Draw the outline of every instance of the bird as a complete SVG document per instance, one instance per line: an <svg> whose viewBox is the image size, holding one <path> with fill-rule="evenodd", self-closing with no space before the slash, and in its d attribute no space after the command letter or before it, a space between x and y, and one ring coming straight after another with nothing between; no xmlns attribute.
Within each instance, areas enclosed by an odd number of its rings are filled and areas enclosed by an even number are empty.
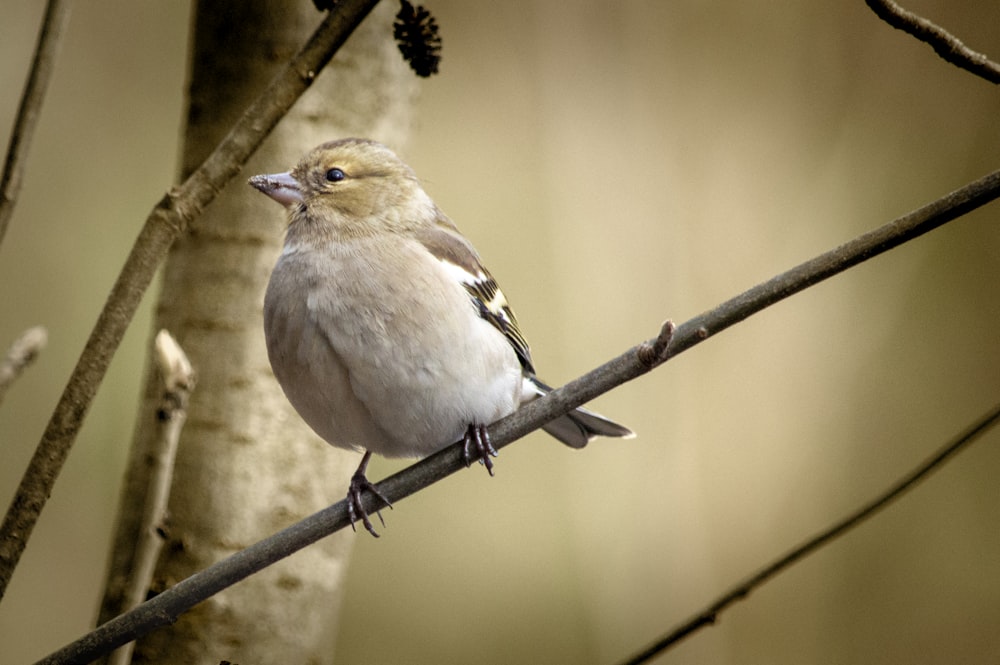
<svg viewBox="0 0 1000 665"><path fill-rule="evenodd" d="M415 172L387 146L370 139L348 138L323 143L306 154L289 172L252 176L247 183L286 208L288 221L282 250L269 279L263 308L266 349L273 373L294 409L323 440L336 447L365 452L348 486L347 503L352 529L359 518L369 534L379 537L362 502L363 493L370 490L385 508L392 505L365 475L373 453L388 457L423 457L461 440L466 465L479 460L492 477L495 451L486 427L552 389L536 376L530 351L507 299L475 249L425 191ZM582 407L544 424L544 430L571 448L582 448L595 436L632 438L633 430Z"/></svg>

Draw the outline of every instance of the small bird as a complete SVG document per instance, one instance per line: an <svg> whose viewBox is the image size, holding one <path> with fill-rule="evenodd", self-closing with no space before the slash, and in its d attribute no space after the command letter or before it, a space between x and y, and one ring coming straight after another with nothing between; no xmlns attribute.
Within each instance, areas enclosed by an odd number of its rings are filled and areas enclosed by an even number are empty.
<svg viewBox="0 0 1000 665"><path fill-rule="evenodd" d="M528 346L504 295L470 243L425 192L414 172L387 147L372 140L351 138L324 143L311 151L289 172L251 177L249 184L288 208L289 218L284 247L271 276L264 300L264 328L269 359L278 382L296 411L319 436L336 447L366 451L347 491L351 526L359 519L373 536L378 536L361 501L363 491L369 490L388 508L390 503L365 476L373 452L388 457L421 457L463 440L465 462L481 461L492 476L495 451L487 435L487 426L551 389L536 377ZM633 431L581 407L544 425L544 430L570 447L581 448L596 436L633 438Z"/></svg>

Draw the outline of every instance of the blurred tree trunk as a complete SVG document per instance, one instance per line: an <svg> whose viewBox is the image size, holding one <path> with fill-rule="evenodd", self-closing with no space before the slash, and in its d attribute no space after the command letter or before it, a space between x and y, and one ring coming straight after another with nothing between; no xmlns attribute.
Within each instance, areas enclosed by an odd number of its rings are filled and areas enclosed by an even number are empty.
<svg viewBox="0 0 1000 665"><path fill-rule="evenodd" d="M264 347L261 320L263 292L283 238L284 211L246 185L246 175L285 170L321 141L353 135L369 136L401 148L409 130L416 82L393 44L391 24L396 3L380 3L254 157L244 176L235 179L196 223L193 232L176 243L166 264L154 329L168 328L186 351L199 375L178 453L170 503L167 541L157 567L152 589L165 588L343 496L358 459L355 454L336 450L319 440L294 413L271 374ZM354 534L346 533L325 540L194 608L174 625L154 633L138 644L133 662L184 663L331 663L343 575ZM182 173L191 172L324 17L309 2L235 1L200 3L194 10L188 119L184 137ZM123 492L100 621L120 613L123 586L130 570L148 475L148 452L155 430L155 412L160 390L150 369Z"/></svg>

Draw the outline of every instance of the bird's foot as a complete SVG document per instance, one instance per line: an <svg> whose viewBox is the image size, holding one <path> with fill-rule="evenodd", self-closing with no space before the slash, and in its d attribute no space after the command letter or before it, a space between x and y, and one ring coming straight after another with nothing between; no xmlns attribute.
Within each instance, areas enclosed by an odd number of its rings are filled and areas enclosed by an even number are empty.
<svg viewBox="0 0 1000 665"><path fill-rule="evenodd" d="M356 531L355 523L360 519L366 530L374 537L379 537L362 502L362 495L365 490L369 491L383 503L385 507L392 508L391 502L378 490L376 486L367 479L365 471L372 454L369 450L365 454L359 467L351 479L347 496L349 517L352 529ZM385 523L378 508L375 512L384 528Z"/></svg>
<svg viewBox="0 0 1000 665"><path fill-rule="evenodd" d="M478 461L485 466L490 475L494 476L493 463L490 457L497 457L498 453L490 441L486 425L469 424L463 439L463 454L466 467L470 466L473 461Z"/></svg>

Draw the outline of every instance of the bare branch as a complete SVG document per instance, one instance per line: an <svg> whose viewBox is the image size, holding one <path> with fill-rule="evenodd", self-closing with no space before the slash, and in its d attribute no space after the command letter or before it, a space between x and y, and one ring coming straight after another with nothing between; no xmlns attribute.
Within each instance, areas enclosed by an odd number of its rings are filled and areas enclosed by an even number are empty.
<svg viewBox="0 0 1000 665"><path fill-rule="evenodd" d="M929 204L777 276L674 328L670 322L665 323L656 337L638 345L583 376L530 403L490 427L490 439L498 450L556 417L628 381L646 373L686 349L765 308L834 275L946 223L1000 196L999 170ZM110 620L87 635L38 662L47 665L88 662L111 649L169 623L196 604L256 572L350 524L346 501L340 501L184 580L131 611ZM464 468L463 446L459 442L377 483L378 490L393 504ZM365 508L372 513L382 506L369 492L362 497Z"/></svg>
<svg viewBox="0 0 1000 665"><path fill-rule="evenodd" d="M25 331L11 344L5 357L0 363L0 402L2 402L7 390L27 366L31 364L47 343L47 330L41 326L36 326Z"/></svg>
<svg viewBox="0 0 1000 665"><path fill-rule="evenodd" d="M22 96L8 148L3 175L0 181L0 244L3 240L20 190L25 159L34 131L61 42L61 37L69 16L69 2L62 0L48 0L29 76Z"/></svg>
<svg viewBox="0 0 1000 665"><path fill-rule="evenodd" d="M919 40L929 44L941 58L950 63L967 70L995 84L1000 83L1000 65L992 61L984 54L971 50L956 37L937 25L901 7L892 0L866 0L866 4L883 20L893 27L905 31Z"/></svg>
<svg viewBox="0 0 1000 665"><path fill-rule="evenodd" d="M148 217L121 271L25 473L0 529L0 598L4 593L15 567L75 439L86 413L143 295L170 246L241 167L290 107L312 83L316 76L378 0L343 0L320 25L303 48L256 100L200 167L193 172L183 184L167 193Z"/></svg>
<svg viewBox="0 0 1000 665"><path fill-rule="evenodd" d="M708 606L648 647L625 662L625 665L637 665L648 661L699 629L716 622L719 614L730 605L747 597L750 593L773 577L853 528L857 527L906 493L1000 422L1000 405L998 405L925 461L885 491L840 521L805 541L732 588Z"/></svg>
<svg viewBox="0 0 1000 665"><path fill-rule="evenodd" d="M157 561L165 541L167 511L175 459L181 431L186 420L188 399L196 381L195 373L184 351L166 330L160 330L155 339L155 359L163 385L163 392L157 414L158 434L151 451L149 485L135 552L135 559L130 569L134 571L125 588L123 606L128 609L138 606L145 598L151 585ZM108 660L108 665L125 665L130 664L135 642L129 642L116 650Z"/></svg>

